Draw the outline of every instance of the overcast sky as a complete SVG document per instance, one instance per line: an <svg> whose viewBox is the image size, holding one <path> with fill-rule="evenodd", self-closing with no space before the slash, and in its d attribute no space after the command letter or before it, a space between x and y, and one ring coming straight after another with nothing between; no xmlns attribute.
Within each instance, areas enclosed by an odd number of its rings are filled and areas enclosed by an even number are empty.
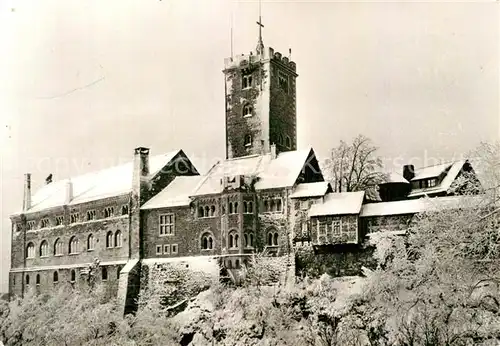
<svg viewBox="0 0 500 346"><path fill-rule="evenodd" d="M208 0L107 0L15 1L1 0L0 5L0 66L1 168L0 291L6 291L9 262L10 223L7 217L22 206L23 174L31 171L35 189L50 172L57 180L131 159L135 146L150 146L153 155L181 147L203 169L214 160L224 156L224 108L223 59L230 55L230 27L233 22L234 53L247 53L256 46L258 3L254 1ZM491 141L499 138L499 4L492 2L405 3L398 2L263 1L264 44L286 54L291 47L299 76L297 82L298 148L311 145L320 157L342 139L348 140L360 133L372 138L390 169L410 160L420 167L431 158L450 160L473 148L481 141Z"/></svg>

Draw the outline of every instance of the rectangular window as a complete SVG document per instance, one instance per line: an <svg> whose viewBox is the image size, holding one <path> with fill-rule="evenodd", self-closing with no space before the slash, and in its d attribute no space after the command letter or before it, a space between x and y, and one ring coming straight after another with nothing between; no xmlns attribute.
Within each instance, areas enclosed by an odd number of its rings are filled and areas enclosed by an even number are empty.
<svg viewBox="0 0 500 346"><path fill-rule="evenodd" d="M173 235L174 233L174 214L164 214L159 216L159 234L160 236L167 235Z"/></svg>
<svg viewBox="0 0 500 346"><path fill-rule="evenodd" d="M163 245L163 253L168 255L169 253L170 255L170 244L165 244L167 245Z"/></svg>
<svg viewBox="0 0 500 346"><path fill-rule="evenodd" d="M63 225L64 217L62 216L58 216L55 218L56 224L56 226Z"/></svg>
<svg viewBox="0 0 500 346"><path fill-rule="evenodd" d="M332 223L333 235L336 236L340 236L340 232L341 224L339 219L334 219Z"/></svg>
<svg viewBox="0 0 500 346"><path fill-rule="evenodd" d="M172 255L177 254L178 254L178 245L176 244L172 244L171 247L171 253Z"/></svg>
<svg viewBox="0 0 500 346"><path fill-rule="evenodd" d="M247 74L242 76L242 89L250 88L252 85L252 76L251 74Z"/></svg>
<svg viewBox="0 0 500 346"><path fill-rule="evenodd" d="M322 220L323 221L319 221L318 226L318 233L320 236L324 236L326 233L326 225L327 227L326 221Z"/></svg>
<svg viewBox="0 0 500 346"><path fill-rule="evenodd" d="M436 180L437 179L429 179L428 182L428 187L435 187L437 183Z"/></svg>
<svg viewBox="0 0 500 346"><path fill-rule="evenodd" d="M161 255L162 253L162 245L156 245L156 255Z"/></svg>
<svg viewBox="0 0 500 346"><path fill-rule="evenodd" d="M79 220L79 213L75 212L77 213L72 213L70 216L70 222L73 223L77 223Z"/></svg>
<svg viewBox="0 0 500 346"><path fill-rule="evenodd" d="M289 80L288 75L280 71L279 70L278 75L279 85L282 90L286 93L290 92L289 91Z"/></svg>

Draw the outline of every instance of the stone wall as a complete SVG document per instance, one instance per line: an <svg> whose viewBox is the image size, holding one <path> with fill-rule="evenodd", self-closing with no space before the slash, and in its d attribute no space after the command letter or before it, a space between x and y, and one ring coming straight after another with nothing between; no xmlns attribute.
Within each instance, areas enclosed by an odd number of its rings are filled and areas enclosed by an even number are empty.
<svg viewBox="0 0 500 346"><path fill-rule="evenodd" d="M339 245L314 249L311 245L306 245L296 248L295 253L295 257L296 275L300 277L308 276L311 277L320 277L324 272L334 277L345 276L362 275L362 266L372 269L376 268L376 261L373 256L375 248L368 245L348 244Z"/></svg>

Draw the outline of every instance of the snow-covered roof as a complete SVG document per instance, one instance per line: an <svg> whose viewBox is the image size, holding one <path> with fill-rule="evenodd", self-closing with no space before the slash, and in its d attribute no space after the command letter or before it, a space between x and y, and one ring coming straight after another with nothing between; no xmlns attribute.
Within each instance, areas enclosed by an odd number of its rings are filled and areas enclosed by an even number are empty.
<svg viewBox="0 0 500 346"><path fill-rule="evenodd" d="M298 198L315 197L324 196L329 189L330 184L327 182L316 182L314 183L306 183L298 184L295 188L293 192L290 196L292 198Z"/></svg>
<svg viewBox="0 0 500 346"><path fill-rule="evenodd" d="M414 214L422 211L424 207L424 199L414 199L410 200L406 200L389 202L371 203L364 204L362 207L360 217L378 216L393 215Z"/></svg>
<svg viewBox="0 0 500 346"><path fill-rule="evenodd" d="M415 214L429 210L443 208L447 209L470 205L474 205L481 202L484 198L484 196L449 196L445 197L423 198L408 200L396 201L390 202L372 203L364 204L362 207L360 217L366 217L394 215Z"/></svg>
<svg viewBox="0 0 500 346"><path fill-rule="evenodd" d="M31 196L31 208L23 213L35 212L50 208L61 206L65 205L65 200L68 180L72 182L73 198L68 205L74 205L95 200L122 195L132 191L133 160L124 164L74 177L53 182L43 186ZM154 177L163 168L181 151L177 150L164 154L149 157L150 173L150 178Z"/></svg>
<svg viewBox="0 0 500 346"><path fill-rule="evenodd" d="M356 192L330 193L325 195L323 203L319 204L313 204L310 209L308 213L309 217L317 216L332 215L359 214L361 209L365 193L364 191L360 191Z"/></svg>
<svg viewBox="0 0 500 346"><path fill-rule="evenodd" d="M191 201L190 196L196 189L204 177L200 176L178 176L165 188L141 207L142 210L150 209L154 209L168 207L188 206Z"/></svg>
<svg viewBox="0 0 500 346"><path fill-rule="evenodd" d="M221 161L212 167L209 171L192 196L200 196L204 195L217 194L223 192L223 178L230 177L234 177L239 175L246 176L252 176L256 178L256 182L254 186L256 190L261 190L277 188L290 187L294 185L301 171L307 162L310 155L314 155L314 151L310 148L305 150L282 152L276 158L272 159L271 154L259 155L254 155Z"/></svg>
<svg viewBox="0 0 500 346"><path fill-rule="evenodd" d="M404 183L409 184L409 181L407 180L401 175L397 173L393 172L387 174L386 183Z"/></svg>
<svg viewBox="0 0 500 346"><path fill-rule="evenodd" d="M447 172L441 183L433 187L424 188L418 189L413 189L407 197L414 197L423 196L427 194L431 194L435 193L446 192L451 186L453 182L456 178L462 169L466 161L464 160L460 160L455 162L443 164L435 166L427 167L415 171L415 177L410 181L414 181L429 178L433 178L438 177L442 173L447 171Z"/></svg>

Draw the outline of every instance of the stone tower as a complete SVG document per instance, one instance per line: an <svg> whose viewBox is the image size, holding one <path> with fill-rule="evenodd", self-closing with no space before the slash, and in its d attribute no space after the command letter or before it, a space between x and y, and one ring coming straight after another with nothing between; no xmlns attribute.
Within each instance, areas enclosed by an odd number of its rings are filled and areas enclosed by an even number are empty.
<svg viewBox="0 0 500 346"><path fill-rule="evenodd" d="M259 20L259 39L256 49L248 54L237 55L225 59L225 67L223 71L225 76L226 146L226 159L256 154L264 154L270 152L271 144L275 144L278 152L296 150L297 143L296 114L296 64L287 57L269 47L263 46L261 31L262 26Z"/></svg>

